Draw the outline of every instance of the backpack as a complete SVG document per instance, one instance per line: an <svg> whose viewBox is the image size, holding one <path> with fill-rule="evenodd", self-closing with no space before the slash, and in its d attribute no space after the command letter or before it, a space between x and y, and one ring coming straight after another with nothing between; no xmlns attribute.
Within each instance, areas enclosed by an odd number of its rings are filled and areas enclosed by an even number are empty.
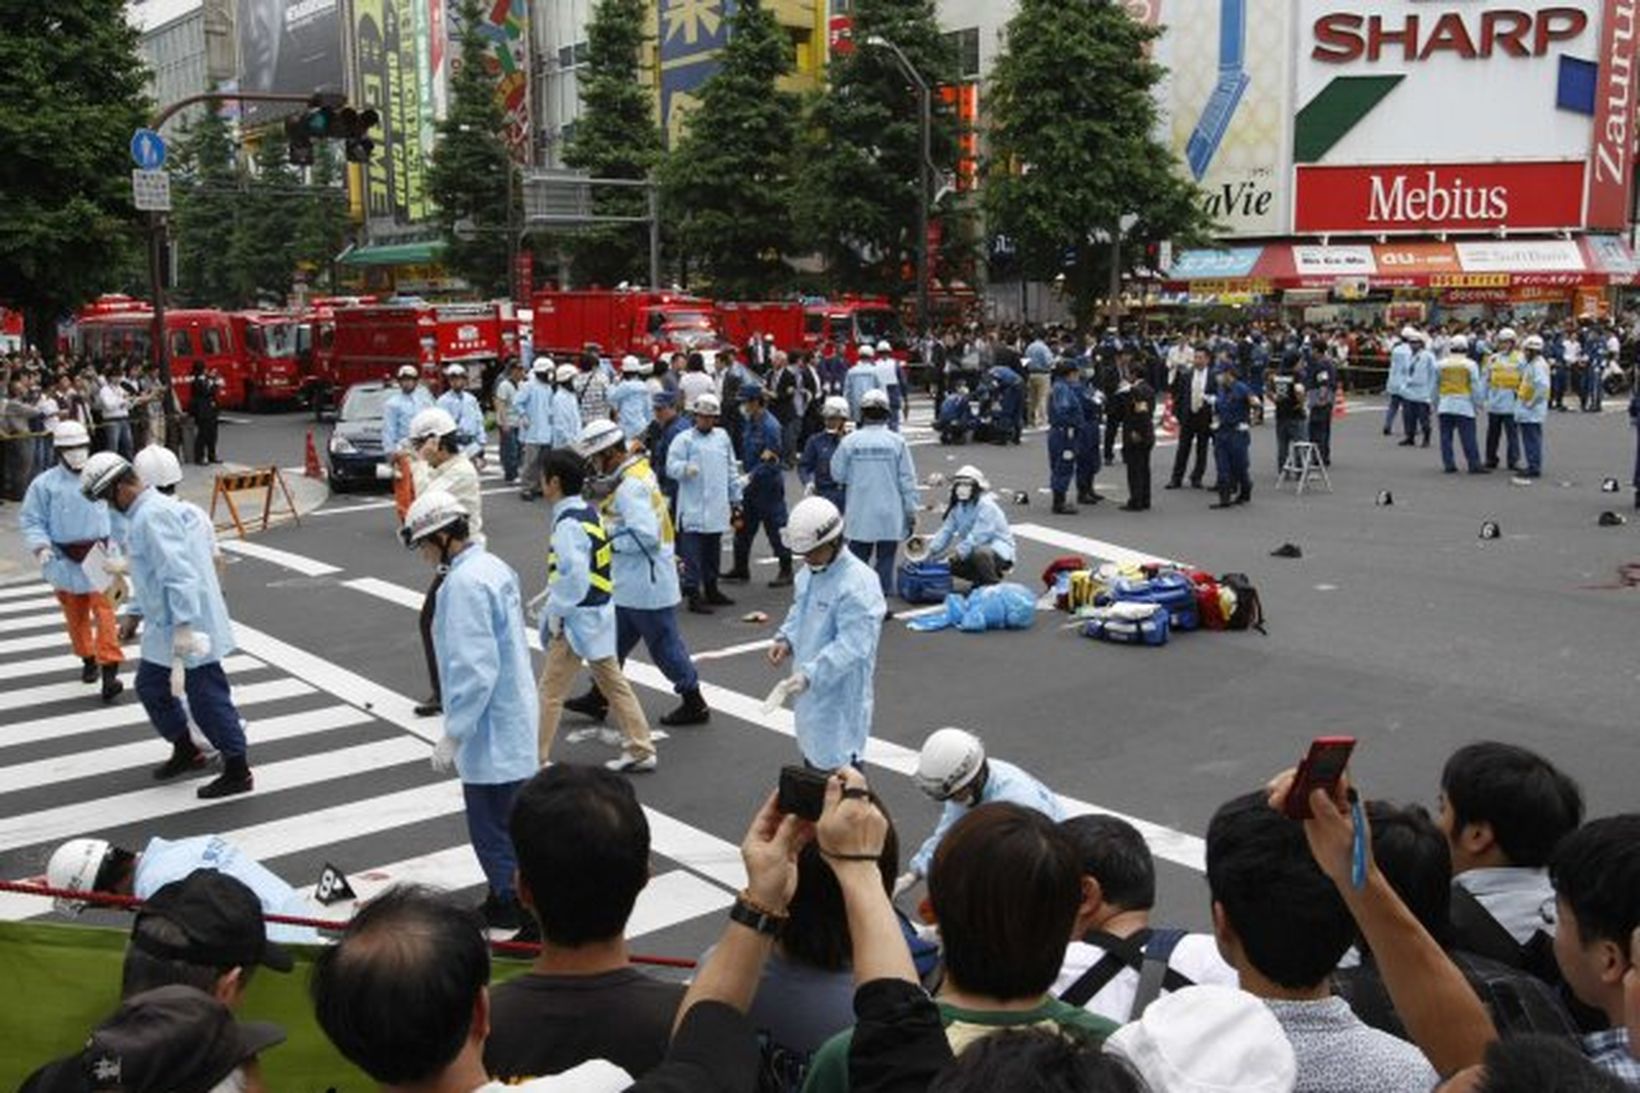
<svg viewBox="0 0 1640 1093"><path fill-rule="evenodd" d="M1219 583L1235 594L1235 607L1224 627L1229 630L1256 630L1267 637L1266 621L1259 593L1244 573L1226 573L1219 579Z"/></svg>
<svg viewBox="0 0 1640 1093"><path fill-rule="evenodd" d="M1194 584L1200 628L1211 631L1221 631L1227 629L1229 613L1225 610L1227 599L1233 599L1233 594L1227 597L1216 578L1201 570L1189 570L1186 574Z"/></svg>
<svg viewBox="0 0 1640 1093"><path fill-rule="evenodd" d="M1105 949L1105 955L1060 995L1060 1001L1082 1008L1118 975L1124 967L1139 972L1140 979L1127 1021L1137 1021L1164 990L1171 992L1193 986L1194 982L1168 966L1173 951L1186 935L1184 930L1167 928L1151 929L1147 928L1126 939L1098 931L1090 933L1086 940Z"/></svg>

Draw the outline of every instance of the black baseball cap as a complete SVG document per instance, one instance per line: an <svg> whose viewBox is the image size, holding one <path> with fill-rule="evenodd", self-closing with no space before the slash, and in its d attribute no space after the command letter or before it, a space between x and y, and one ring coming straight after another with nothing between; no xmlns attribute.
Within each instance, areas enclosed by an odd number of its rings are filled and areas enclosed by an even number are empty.
<svg viewBox="0 0 1640 1093"><path fill-rule="evenodd" d="M157 957L219 967L263 965L277 972L290 972L295 964L288 950L267 939L262 907L257 896L243 882L216 870L198 869L183 879L163 886L146 901L138 913L137 925L147 916L161 917L180 928L189 938L185 944L173 945L154 940L139 929L133 929L132 945Z"/></svg>
<svg viewBox="0 0 1640 1093"><path fill-rule="evenodd" d="M172 984L132 996L92 1032L81 1053L50 1064L31 1077L23 1087L35 1093L207 1093L247 1060L284 1041L287 1035L279 1026L263 1022L237 1022L226 1005L195 987Z"/></svg>

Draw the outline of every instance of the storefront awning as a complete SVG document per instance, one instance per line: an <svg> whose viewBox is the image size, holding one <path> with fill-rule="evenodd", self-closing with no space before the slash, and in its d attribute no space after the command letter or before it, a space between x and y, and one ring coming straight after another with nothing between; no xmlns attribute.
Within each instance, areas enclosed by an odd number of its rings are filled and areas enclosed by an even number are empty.
<svg viewBox="0 0 1640 1093"><path fill-rule="evenodd" d="M429 240L417 242L378 245L356 248L348 252L339 261L340 265L352 267L377 267L427 265L434 264L439 260L445 245L442 241Z"/></svg>

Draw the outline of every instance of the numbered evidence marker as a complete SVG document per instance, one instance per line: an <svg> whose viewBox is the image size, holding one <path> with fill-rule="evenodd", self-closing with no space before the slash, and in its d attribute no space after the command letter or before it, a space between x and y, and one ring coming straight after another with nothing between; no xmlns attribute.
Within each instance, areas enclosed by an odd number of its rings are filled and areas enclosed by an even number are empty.
<svg viewBox="0 0 1640 1093"><path fill-rule="evenodd" d="M327 862L324 866L315 885L314 897L320 905L329 906L339 903L356 900L357 896L343 872L333 865Z"/></svg>

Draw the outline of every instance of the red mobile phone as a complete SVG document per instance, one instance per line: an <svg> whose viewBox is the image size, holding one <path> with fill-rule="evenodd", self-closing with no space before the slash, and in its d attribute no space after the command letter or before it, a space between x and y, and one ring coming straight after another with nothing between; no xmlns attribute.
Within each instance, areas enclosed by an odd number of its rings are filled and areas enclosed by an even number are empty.
<svg viewBox="0 0 1640 1093"><path fill-rule="evenodd" d="M1282 811L1289 819L1304 820L1312 818L1310 799L1316 789L1331 789L1337 785L1345 770L1356 743L1356 738L1344 736L1327 736L1314 739L1307 755L1298 766L1295 777L1284 802Z"/></svg>

